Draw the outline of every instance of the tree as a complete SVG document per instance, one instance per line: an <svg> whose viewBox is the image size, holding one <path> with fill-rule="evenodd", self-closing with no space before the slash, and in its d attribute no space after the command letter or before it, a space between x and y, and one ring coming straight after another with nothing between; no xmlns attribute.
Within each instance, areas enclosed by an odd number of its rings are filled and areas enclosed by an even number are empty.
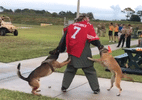
<svg viewBox="0 0 142 100"><path fill-rule="evenodd" d="M126 7L123 11L122 9L122 12L127 14L126 15L127 21L130 16L131 16L136 12L134 10L129 7L127 9Z"/></svg>
<svg viewBox="0 0 142 100"><path fill-rule="evenodd" d="M142 21L142 11L138 11L137 13L138 15L141 19Z"/></svg>
<svg viewBox="0 0 142 100"><path fill-rule="evenodd" d="M5 8L2 6L0 6L0 10L3 11Z"/></svg>
<svg viewBox="0 0 142 100"><path fill-rule="evenodd" d="M130 21L135 21L140 22L141 20L139 16L137 15L133 15L130 17Z"/></svg>
<svg viewBox="0 0 142 100"><path fill-rule="evenodd" d="M65 16L66 12L62 11L60 12L59 13L60 16Z"/></svg>
<svg viewBox="0 0 142 100"><path fill-rule="evenodd" d="M140 16L142 16L142 11L138 11L137 14Z"/></svg>
<svg viewBox="0 0 142 100"><path fill-rule="evenodd" d="M55 12L53 12L52 15L52 17L57 17L59 15Z"/></svg>
<svg viewBox="0 0 142 100"><path fill-rule="evenodd" d="M90 19L94 19L93 13L92 12L88 12L87 14L89 18Z"/></svg>
<svg viewBox="0 0 142 100"><path fill-rule="evenodd" d="M8 12L12 13L13 11L10 9L4 9L3 12Z"/></svg>
<svg viewBox="0 0 142 100"><path fill-rule="evenodd" d="M13 12L17 13L21 13L23 11L21 9L17 9Z"/></svg>

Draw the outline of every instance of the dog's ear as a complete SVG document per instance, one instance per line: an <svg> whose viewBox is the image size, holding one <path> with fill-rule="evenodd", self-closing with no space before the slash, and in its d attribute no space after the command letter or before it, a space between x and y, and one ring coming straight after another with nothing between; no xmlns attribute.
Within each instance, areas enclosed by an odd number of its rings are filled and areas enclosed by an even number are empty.
<svg viewBox="0 0 142 100"><path fill-rule="evenodd" d="M49 54L53 55L54 53L54 51L50 51Z"/></svg>
<svg viewBox="0 0 142 100"><path fill-rule="evenodd" d="M59 50L55 49L51 51L48 53L51 55L58 55L59 54Z"/></svg>
<svg viewBox="0 0 142 100"><path fill-rule="evenodd" d="M100 53L107 53L109 50L106 48L102 48L100 51Z"/></svg>
<svg viewBox="0 0 142 100"><path fill-rule="evenodd" d="M102 56L102 53L108 53L108 49L106 48L102 48L100 51L100 56Z"/></svg>

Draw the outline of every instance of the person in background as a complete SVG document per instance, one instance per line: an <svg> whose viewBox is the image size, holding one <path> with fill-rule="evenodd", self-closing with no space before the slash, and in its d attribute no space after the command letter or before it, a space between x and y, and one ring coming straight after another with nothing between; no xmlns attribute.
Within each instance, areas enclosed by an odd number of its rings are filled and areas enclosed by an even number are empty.
<svg viewBox="0 0 142 100"><path fill-rule="evenodd" d="M142 38L140 38L139 40L138 38L138 43L137 47L142 47Z"/></svg>
<svg viewBox="0 0 142 100"><path fill-rule="evenodd" d="M123 25L121 24L119 24L119 29L118 36L118 40L120 40L120 37L122 33L121 31L123 27Z"/></svg>
<svg viewBox="0 0 142 100"><path fill-rule="evenodd" d="M115 43L117 38L118 40L118 33L119 29L118 24L115 24L114 31L114 41Z"/></svg>
<svg viewBox="0 0 142 100"><path fill-rule="evenodd" d="M122 45L121 48L123 48L125 40L125 34L127 34L126 27L124 24L123 27L121 31L122 31L122 33L120 37L120 39L118 43L117 47L119 47L122 41Z"/></svg>
<svg viewBox="0 0 142 100"><path fill-rule="evenodd" d="M4 20L4 16L3 16L1 17L0 18L0 25L1 27L1 22Z"/></svg>
<svg viewBox="0 0 142 100"><path fill-rule="evenodd" d="M133 30L130 24L128 26L126 37L126 48L130 48L131 36Z"/></svg>
<svg viewBox="0 0 142 100"><path fill-rule="evenodd" d="M64 73L61 90L64 92L66 92L66 91L69 87L78 69L81 68L85 74L89 82L89 84L91 88L94 93L94 94L98 94L100 91L98 80L97 76L96 71L93 66L93 62L87 59L87 57L92 57L90 46L90 44L94 44L93 45L98 47L99 50L103 50L104 48L104 46L100 43L99 38L96 34L96 33L93 27L94 26L89 23L89 17L88 19L87 14L82 14L77 18L75 23L69 25L67 30L66 31L66 32L62 38L60 42L58 47L54 50L51 52L64 52L65 50L65 48L67 48L67 52L69 57L71 58L71 62L68 64L66 69ZM62 45L63 43L63 47ZM64 45L65 44L67 45Z"/></svg>
<svg viewBox="0 0 142 100"><path fill-rule="evenodd" d="M113 23L110 23L109 28L109 35L108 33L109 37L109 42L114 42L113 39L113 32L114 28Z"/></svg>
<svg viewBox="0 0 142 100"><path fill-rule="evenodd" d="M100 22L97 26L97 32L98 36L101 36L102 35L101 28L101 24Z"/></svg>
<svg viewBox="0 0 142 100"><path fill-rule="evenodd" d="M101 26L102 36L105 37L106 33L106 29L105 24L104 22Z"/></svg>
<svg viewBox="0 0 142 100"><path fill-rule="evenodd" d="M0 25L1 27L2 18L0 16Z"/></svg>

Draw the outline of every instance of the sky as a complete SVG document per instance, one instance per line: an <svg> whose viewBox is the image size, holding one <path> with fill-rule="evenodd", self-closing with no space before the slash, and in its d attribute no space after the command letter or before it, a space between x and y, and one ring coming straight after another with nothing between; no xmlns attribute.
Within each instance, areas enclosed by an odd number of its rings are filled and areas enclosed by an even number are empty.
<svg viewBox="0 0 142 100"><path fill-rule="evenodd" d="M137 12L138 10L142 10L142 0L108 0L80 0L80 13L84 13L91 12L93 13L95 19L108 20L115 20L126 19L125 15L127 14L120 11L123 10L128 7L130 7ZM26 8L38 10L45 10L51 12L55 12L59 13L61 11L69 11L73 12L73 13L77 11L77 1L79 0L0 0L0 6L2 6L7 9L13 9L11 10L20 9L24 9Z"/></svg>

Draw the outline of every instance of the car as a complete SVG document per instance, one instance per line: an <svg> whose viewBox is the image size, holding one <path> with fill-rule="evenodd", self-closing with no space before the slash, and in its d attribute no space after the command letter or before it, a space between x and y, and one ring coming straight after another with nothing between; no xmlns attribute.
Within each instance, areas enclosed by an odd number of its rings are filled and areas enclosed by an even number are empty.
<svg viewBox="0 0 142 100"><path fill-rule="evenodd" d="M13 36L18 36L18 32L16 26L14 26L11 22L10 18L7 16L4 16L0 17L0 34L1 36L5 36L7 33L11 33L15 35Z"/></svg>

